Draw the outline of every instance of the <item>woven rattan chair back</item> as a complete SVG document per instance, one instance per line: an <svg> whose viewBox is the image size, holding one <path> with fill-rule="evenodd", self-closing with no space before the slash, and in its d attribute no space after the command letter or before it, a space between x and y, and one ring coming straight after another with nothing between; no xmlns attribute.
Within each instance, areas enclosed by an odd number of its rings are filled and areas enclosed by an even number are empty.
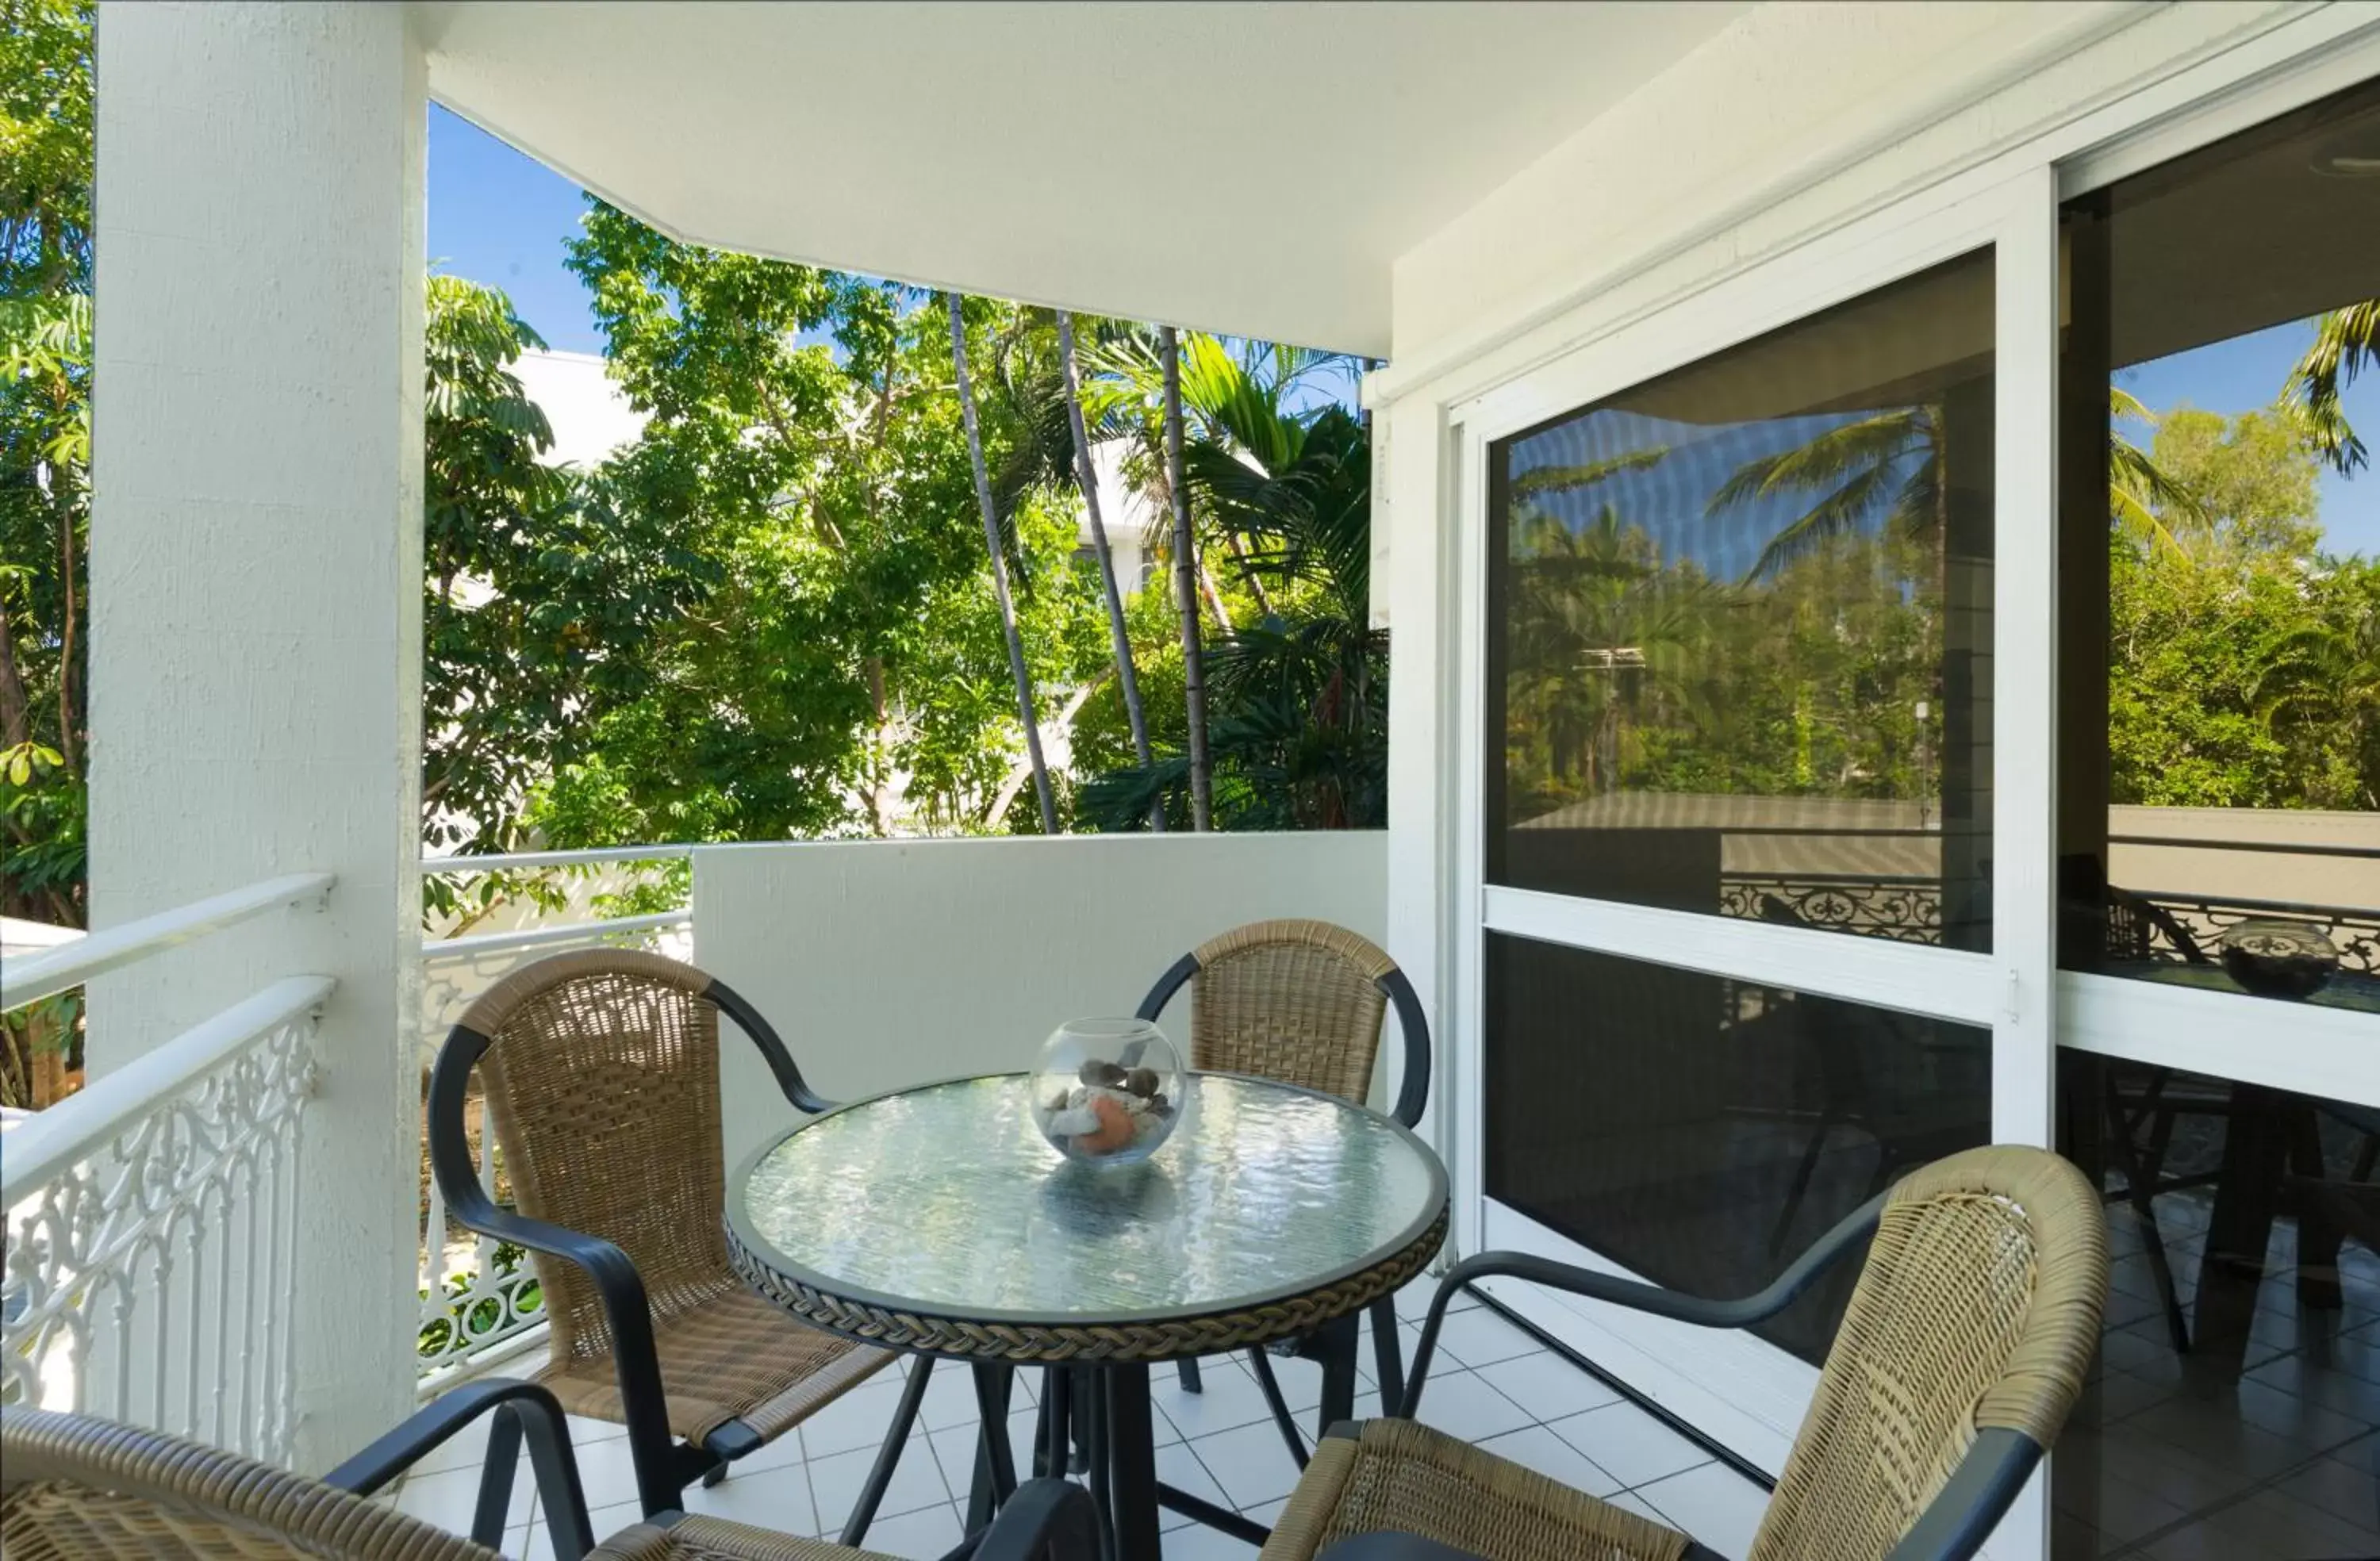
<svg viewBox="0 0 2380 1561"><path fill-rule="evenodd" d="M167 1435L87 1418L12 1406L0 1415L0 1551L11 1561L177 1561L193 1556L224 1561L496 1561L496 1553L360 1496L234 1455Z"/></svg>
<svg viewBox="0 0 2380 1561"><path fill-rule="evenodd" d="M1361 1104L1368 1094L1388 1002L1378 981L1395 966L1384 951L1353 931L1318 920L1274 920L1250 924L1219 936L1194 951L1191 1065L1196 1069L1251 1074L1320 1091Z"/></svg>
<svg viewBox="0 0 2380 1561"><path fill-rule="evenodd" d="M709 976L679 962L636 950L595 950L548 957L504 978L470 1006L458 1023L491 1039L479 1069L516 1205L521 1213L616 1243L641 1277L657 1330L677 1314L740 1287L728 1264L722 1224L724 1193L717 1009L704 994ZM613 1348L600 1293L577 1265L537 1258L554 1361L604 1355Z"/></svg>
<svg viewBox="0 0 2380 1561"><path fill-rule="evenodd" d="M2070 1163L2035 1151L1990 1147L1952 1156L1911 1175L1893 1191L1791 1456L1748 1561L1830 1561L1888 1553L1940 1490L1981 1429L2019 1430L2045 1447L2054 1442L2079 1391L2097 1340L2107 1283L2107 1236L2098 1196Z"/></svg>

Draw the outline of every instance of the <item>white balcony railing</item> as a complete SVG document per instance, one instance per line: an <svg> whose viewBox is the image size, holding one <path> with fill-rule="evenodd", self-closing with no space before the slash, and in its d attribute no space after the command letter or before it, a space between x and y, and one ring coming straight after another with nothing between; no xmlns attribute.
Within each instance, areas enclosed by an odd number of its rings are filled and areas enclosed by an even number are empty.
<svg viewBox="0 0 2380 1561"><path fill-rule="evenodd" d="M520 1250L448 1224L443 1198L427 1174L425 1159L418 1289L421 1306L417 1350L425 1395L468 1373L535 1343L543 1335L540 1291L528 1258ZM503 931L425 940L423 997L418 1048L424 1081L449 1028L475 998L513 970L555 952L595 947L638 947L686 958L690 951L691 910L685 905L653 914L529 926ZM424 874L454 877L533 871L614 870L685 860L689 847L660 846L425 860ZM504 1198L502 1156L491 1135L481 1135L479 1170L491 1197ZM469 1120L480 1121L475 1095Z"/></svg>
<svg viewBox="0 0 2380 1561"><path fill-rule="evenodd" d="M329 977L296 976L279 981L13 1127L0 1154L0 1209L6 1209L6 1263L0 1263L0 1401L96 1412L285 1463L295 1430L295 1243L304 1190L298 1161L303 1111L313 1084L315 1018L335 986ZM18 1007L276 907L321 900L332 879L321 874L273 880L101 933L44 957L17 962L5 982L6 1005Z"/></svg>

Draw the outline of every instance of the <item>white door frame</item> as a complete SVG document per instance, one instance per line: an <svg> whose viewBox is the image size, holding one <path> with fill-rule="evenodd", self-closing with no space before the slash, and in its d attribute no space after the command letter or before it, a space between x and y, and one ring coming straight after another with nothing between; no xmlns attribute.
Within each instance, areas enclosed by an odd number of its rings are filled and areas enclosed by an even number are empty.
<svg viewBox="0 0 2380 1561"><path fill-rule="evenodd" d="M2269 1001L2057 972L2055 959L2055 508L2058 201L2380 75L2380 31L2371 6L2345 5L2317 9L2109 103L2095 105L2024 143L1693 294L1691 311L1676 302L1589 330L1551 324L1536 333L1555 354L1462 400L1460 365L1414 389L1435 407L1439 429L1432 484L1444 526L1421 566L1443 573L1429 678L1451 755L1433 770L1451 805L1428 810L1435 839L1400 843L1439 863L1446 892L1429 953L1447 982L1439 1004L1458 1250L1475 1252L1496 1243L1482 1187L1480 945L1487 926L1536 924L1560 939L1653 958L1664 913L1487 888L1482 877L1485 458L1489 441L1858 294L1961 249L1961 232L1996 245L1995 951L1917 950L1919 962L1874 963L1845 936L1689 917L1712 959L1751 979L1790 966L1786 986L1993 1024L1995 1130L2005 1141L2050 1142L2057 1046L2142 1058L2378 1105L2380 1021L2296 1007L2282 1038ZM1694 1386L1675 1383L1669 1407L1717 1439L1774 1470L1791 1433ZM1601 1336L1586 1351L1633 1379L1631 1356L1666 1370L1660 1354L1539 1295L1504 1289L1498 1298L1575 1337L1582 1325ZM2005 1556L2047 1554L2046 1481L2035 1479L1993 1544ZM1921 969L1929 987L1912 1001L1901 974ZM1961 224L1952 208L1988 204L1986 220ZM2241 1034L2257 1035L2253 1056L2242 1056Z"/></svg>
<svg viewBox="0 0 2380 1561"><path fill-rule="evenodd" d="M1461 647L1457 740L1463 793L1454 815L1463 822L1453 952L1459 999L1458 1083L1467 1144L1463 1181L1483 1246L1521 1246L1610 1272L1626 1271L1485 1196L1482 1173L1482 935L1495 931L1969 1023L1994 1030L1995 1134L2000 1141L2046 1143L2049 1122L2046 1035L2010 1018L2010 990L2048 991L2046 964L2022 969L2003 953L1985 954L1488 885L1481 875L1482 786L1489 743L1485 720L1488 456L1495 441L1963 255L2018 245L2023 215L2054 209L2054 192L2038 174L1949 200L1900 207L1700 292L1691 300L1548 364L1458 409L1463 513L1460 599L1468 633ZM1500 1298L1554 1326L1629 1385L1774 1473L1780 1467L1816 1380L1816 1369L1747 1334L1724 1334L1520 1287L1500 1287ZM2046 438L2051 413L2044 400L2022 401L2032 381L1996 364L1996 421L2038 413ZM1995 553L2026 530L2049 551L2048 511L1996 501ZM1995 630L1995 676L2049 682L2046 638L2012 658ZM2037 766L2030 776L1996 757L1994 830L1998 831L2002 787L2034 788L2046 807L2050 778ZM2046 890L2022 941L2038 959L2051 949ZM1995 611L2047 614L2046 600L2016 601L1996 563ZM2029 442L1996 433L1997 481L2005 481ZM1998 354L2008 356L2008 274L1998 265ZM2055 379L2054 330L2036 345L2034 379ZM2003 847L1994 841L1994 905L2010 894ZM1995 754L2016 707L1996 698ZM2039 221L2032 244L2047 248L2054 284L2054 233Z"/></svg>

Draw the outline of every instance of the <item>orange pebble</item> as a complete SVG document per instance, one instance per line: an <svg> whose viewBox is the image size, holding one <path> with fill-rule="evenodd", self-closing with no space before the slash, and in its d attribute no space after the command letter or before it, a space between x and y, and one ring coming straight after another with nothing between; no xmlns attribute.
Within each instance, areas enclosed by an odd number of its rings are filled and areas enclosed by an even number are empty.
<svg viewBox="0 0 2380 1561"><path fill-rule="evenodd" d="M1093 1095L1087 1104L1101 1124L1098 1131L1076 1136L1075 1146L1084 1152L1103 1155L1116 1152L1129 1146L1135 1138L1135 1125L1131 1114L1123 1104L1107 1095Z"/></svg>

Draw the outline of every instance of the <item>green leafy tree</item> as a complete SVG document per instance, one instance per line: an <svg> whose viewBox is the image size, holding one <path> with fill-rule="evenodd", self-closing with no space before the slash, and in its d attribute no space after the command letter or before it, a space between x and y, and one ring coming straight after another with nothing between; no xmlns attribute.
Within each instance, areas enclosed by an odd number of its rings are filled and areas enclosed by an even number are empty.
<svg viewBox="0 0 2380 1561"><path fill-rule="evenodd" d="M452 276L428 278L426 340L423 838L432 847L468 852L508 845L535 786L558 767L586 757L589 740L607 713L648 691L652 668L641 652L651 637L702 601L717 572L687 550L615 480L542 464L552 439L544 414L525 393L512 369L522 350L543 345L499 292Z"/></svg>
<svg viewBox="0 0 2380 1561"><path fill-rule="evenodd" d="M91 5L74 0L0 0L0 906L9 914L79 926L85 918L88 565L93 115Z"/></svg>
<svg viewBox="0 0 2380 1561"><path fill-rule="evenodd" d="M2205 543L2286 554L2309 554L2319 540L2318 457L2297 419L2279 409L2245 412L2232 417L2185 406L2168 411L2157 421L2151 448L2151 463L2163 474L2168 489L2187 499L2160 504L2168 528L2189 548Z"/></svg>
<svg viewBox="0 0 2380 1561"><path fill-rule="evenodd" d="M532 813L546 839L572 846L678 839L770 839L916 828L981 829L1013 826L991 813L1013 774L1029 774L1018 705L984 697L1007 681L1004 629L990 580L945 309L927 295L869 279L675 243L611 207L593 201L567 262L589 284L613 375L649 417L639 441L603 470L622 507L634 507L713 571L703 599L645 640L650 684L598 721L589 759L558 768ZM1045 434L1047 419L989 375L978 406L987 472L1026 471L995 504L1006 560L1017 565L1014 608L1031 683L1058 690L1079 684L1095 595L1038 510L1045 479L1015 453ZM975 299L966 306L972 357L995 363L1022 328L1015 307Z"/></svg>
<svg viewBox="0 0 2380 1561"><path fill-rule="evenodd" d="M1203 649L1210 681L1211 817L1221 829L1375 828L1386 820L1386 636L1369 624L1370 503L1368 437L1361 422L1336 405L1301 416L1285 409L1290 393L1317 357L1287 350L1232 357L1210 337L1190 336L1179 355L1184 421L1196 430L1184 447L1180 491L1261 611L1255 621ZM1186 725L1154 734L1153 746L1172 746L1149 764L1117 764L1084 788L1084 814L1105 829L1127 829L1154 804L1196 817ZM1128 349L1106 357L1111 372L1130 383L1147 370ZM1178 681L1184 665L1179 638L1150 676ZM1177 572L1176 621L1184 606Z"/></svg>

